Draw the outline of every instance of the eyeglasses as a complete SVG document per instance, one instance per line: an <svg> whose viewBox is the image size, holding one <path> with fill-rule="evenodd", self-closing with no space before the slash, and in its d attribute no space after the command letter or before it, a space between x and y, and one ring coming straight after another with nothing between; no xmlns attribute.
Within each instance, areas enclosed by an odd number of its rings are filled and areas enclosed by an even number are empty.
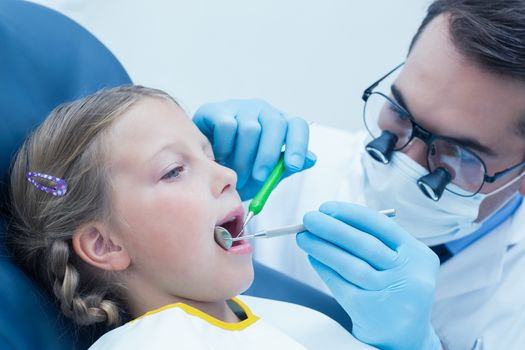
<svg viewBox="0 0 525 350"><path fill-rule="evenodd" d="M381 82L404 64L403 62L364 90L362 98L365 102L363 116L365 125L370 135L374 138L365 148L373 158L385 164L389 162L393 152L401 150L409 144L414 138L418 138L426 144L427 148L426 160L429 173L418 180L417 184L425 195L437 202L445 189L460 196L467 197L473 196L479 192L485 182L492 183L496 181L518 169L525 167L525 161L491 175L487 175L486 166L480 157L468 149L447 137L431 133L416 122L407 110L393 99L385 94L374 90ZM450 188L452 183L457 187Z"/></svg>

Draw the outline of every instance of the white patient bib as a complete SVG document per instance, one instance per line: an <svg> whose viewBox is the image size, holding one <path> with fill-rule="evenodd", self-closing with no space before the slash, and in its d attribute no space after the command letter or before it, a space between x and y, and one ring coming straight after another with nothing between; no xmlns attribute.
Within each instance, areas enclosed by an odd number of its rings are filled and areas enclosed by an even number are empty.
<svg viewBox="0 0 525 350"><path fill-rule="evenodd" d="M185 304L180 303L164 306L109 332L100 338L89 350L123 349L127 350L140 349L195 349L220 350L250 349L291 350L301 349L320 350L364 350L373 348L358 341L339 324L325 315L303 306L274 300L247 296L241 296L232 299L247 315L246 319L237 323L226 323ZM253 309L262 319L252 313L243 301L251 305Z"/></svg>
<svg viewBox="0 0 525 350"><path fill-rule="evenodd" d="M232 298L234 302L241 307L247 316L245 320L235 323L226 323L186 304L182 303L171 304L150 312L107 333L91 346L89 350L113 349L111 350L154 349L158 350L167 349L223 349L227 350L242 349L307 349L293 339L252 314L251 310L237 298Z"/></svg>

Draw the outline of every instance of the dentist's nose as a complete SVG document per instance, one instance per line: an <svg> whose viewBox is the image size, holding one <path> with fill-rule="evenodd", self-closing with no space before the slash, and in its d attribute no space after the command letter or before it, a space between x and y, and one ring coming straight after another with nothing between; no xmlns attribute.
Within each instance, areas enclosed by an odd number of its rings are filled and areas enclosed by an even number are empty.
<svg viewBox="0 0 525 350"><path fill-rule="evenodd" d="M428 167L427 160L427 145L423 141L418 138L414 138L408 145L404 147L401 151L426 169Z"/></svg>
<svg viewBox="0 0 525 350"><path fill-rule="evenodd" d="M235 190L237 179L237 174L231 169L217 163L214 163L213 168L212 191L214 196L218 197L222 194L229 191Z"/></svg>

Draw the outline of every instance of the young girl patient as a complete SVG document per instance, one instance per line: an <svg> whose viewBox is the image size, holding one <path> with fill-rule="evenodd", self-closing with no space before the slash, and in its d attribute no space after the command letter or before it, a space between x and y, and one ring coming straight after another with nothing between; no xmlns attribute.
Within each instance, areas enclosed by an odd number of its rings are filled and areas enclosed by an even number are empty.
<svg viewBox="0 0 525 350"><path fill-rule="evenodd" d="M171 348L186 349L267 348L275 345L283 349L304 348L299 343L259 319L235 296L249 287L253 277L250 245L246 241L227 251L214 242L214 226L220 225L234 232L240 230L244 214L240 198L236 190L236 173L216 163L209 143L174 100L161 91L137 86L124 87L103 91L57 108L21 147L12 168L11 187L13 218L9 233L12 251L26 269L39 276L56 297L63 313L81 326L101 322L117 328L107 333L93 345L91 349L158 349ZM124 314L134 319L122 325Z"/></svg>
<svg viewBox="0 0 525 350"><path fill-rule="evenodd" d="M50 115L23 144L16 157L11 173L11 198L13 218L7 233L12 256L55 296L63 313L80 325L103 323L111 330L99 339L90 349L267 349L273 347L280 349L328 348L362 348L349 333L328 317L310 309L291 304L242 296L271 322L263 321L235 296L247 289L253 278L250 243L242 242L226 251L214 241L214 229L218 224L236 235L242 227L244 214L236 188L236 173L215 162L210 144L174 100L162 91L138 86L124 86L110 90L106 90L57 108Z"/></svg>

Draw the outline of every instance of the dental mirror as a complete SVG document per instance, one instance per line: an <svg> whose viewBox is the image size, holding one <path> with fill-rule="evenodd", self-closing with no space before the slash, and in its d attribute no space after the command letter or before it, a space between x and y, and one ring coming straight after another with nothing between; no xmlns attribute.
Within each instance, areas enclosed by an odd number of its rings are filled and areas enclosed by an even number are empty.
<svg viewBox="0 0 525 350"><path fill-rule="evenodd" d="M228 230L223 227L219 226L216 226L214 230L214 238L216 243L220 246L226 250L230 249L233 245L232 236Z"/></svg>

